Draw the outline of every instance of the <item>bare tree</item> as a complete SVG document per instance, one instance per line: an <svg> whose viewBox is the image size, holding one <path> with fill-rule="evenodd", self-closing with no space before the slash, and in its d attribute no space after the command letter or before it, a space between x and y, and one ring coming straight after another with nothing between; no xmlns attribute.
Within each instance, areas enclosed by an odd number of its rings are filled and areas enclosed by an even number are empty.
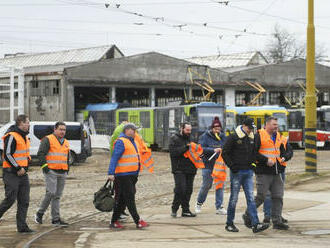
<svg viewBox="0 0 330 248"><path fill-rule="evenodd" d="M274 27L274 31L271 38L266 46L266 57L270 63L278 63L283 62L294 59L300 58L305 59L306 55L306 43L297 41L297 39L285 29L276 24ZM320 61L325 58L326 50L323 46L317 46L315 53L315 60Z"/></svg>

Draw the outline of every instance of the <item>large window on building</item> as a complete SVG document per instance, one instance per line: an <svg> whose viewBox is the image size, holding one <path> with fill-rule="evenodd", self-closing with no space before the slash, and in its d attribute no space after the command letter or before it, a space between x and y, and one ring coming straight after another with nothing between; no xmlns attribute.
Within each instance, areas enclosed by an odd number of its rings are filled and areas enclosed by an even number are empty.
<svg viewBox="0 0 330 248"><path fill-rule="evenodd" d="M36 81L31 81L31 86L30 95L33 96L50 96L59 95L60 91L60 80L34 80Z"/></svg>
<svg viewBox="0 0 330 248"><path fill-rule="evenodd" d="M280 92L270 92L269 95L269 102L271 105L276 104L280 104L280 100L281 94Z"/></svg>
<svg viewBox="0 0 330 248"><path fill-rule="evenodd" d="M246 93L244 92L237 92L235 95L235 105L238 106L242 106L246 105Z"/></svg>

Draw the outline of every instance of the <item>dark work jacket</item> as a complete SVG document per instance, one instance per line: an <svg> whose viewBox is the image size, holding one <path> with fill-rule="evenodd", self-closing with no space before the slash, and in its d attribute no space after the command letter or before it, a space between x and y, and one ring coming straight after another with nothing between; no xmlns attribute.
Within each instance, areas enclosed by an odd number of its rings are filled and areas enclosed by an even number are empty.
<svg viewBox="0 0 330 248"><path fill-rule="evenodd" d="M282 173L285 169L286 167L281 165L277 160L277 164L271 167L267 166L267 164L268 158L262 154L258 152L260 148L261 144L260 135L258 131L255 135L255 141L256 161L257 161L255 171L256 174L277 174ZM287 148L286 150L283 144L281 144L280 149L280 157L284 157L286 162L287 161L288 161L292 158L293 154L293 150L288 141L287 144Z"/></svg>
<svg viewBox="0 0 330 248"><path fill-rule="evenodd" d="M222 151L222 156L226 164L231 170L234 174L240 170L253 169L252 162L253 164L255 160L254 143L254 136L252 132L248 135L242 131L241 126L238 126L235 130L235 132L231 134L227 138Z"/></svg>
<svg viewBox="0 0 330 248"><path fill-rule="evenodd" d="M175 133L170 139L169 150L171 161L171 166L173 175L174 174L178 173L191 174L196 174L197 169L196 168L189 158L184 157L184 153L188 150L188 146L187 146L190 142L190 141L189 137L188 137L179 133Z"/></svg>
<svg viewBox="0 0 330 248"><path fill-rule="evenodd" d="M220 139L220 140L217 139L211 130L209 130L205 132L199 137L199 143L202 146L204 155L203 157L203 161L205 166L205 168L213 170L214 165L216 160L219 156L219 154L216 154L209 162L209 158L214 154L214 149L217 148L222 148L224 144L226 139L225 134L221 132L219 135Z"/></svg>

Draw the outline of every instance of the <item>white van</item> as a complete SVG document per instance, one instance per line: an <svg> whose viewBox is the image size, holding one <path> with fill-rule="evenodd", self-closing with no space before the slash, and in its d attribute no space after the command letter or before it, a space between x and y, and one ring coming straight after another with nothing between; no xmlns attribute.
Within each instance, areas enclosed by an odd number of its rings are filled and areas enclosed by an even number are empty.
<svg viewBox="0 0 330 248"><path fill-rule="evenodd" d="M65 122L66 126L66 134L65 138L69 141L70 146L69 163L71 165L76 162L81 162L85 161L87 157L91 156L91 144L86 143L90 143L90 139L88 130L85 130L85 126L78 122ZM32 159L36 158L40 143L40 140L44 137L52 133L53 133L55 122L35 121L30 121L30 128L28 137L30 138L31 145L30 150L30 154ZM10 126L14 124L14 121L6 124L0 128L0 137L4 135ZM0 143L0 148L1 158L2 160L3 146L3 142L1 137Z"/></svg>

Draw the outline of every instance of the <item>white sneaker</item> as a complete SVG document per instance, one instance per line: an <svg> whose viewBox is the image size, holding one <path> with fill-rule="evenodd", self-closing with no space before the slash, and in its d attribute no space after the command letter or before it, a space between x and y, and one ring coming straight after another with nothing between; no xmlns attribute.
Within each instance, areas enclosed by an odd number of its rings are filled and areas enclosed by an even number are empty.
<svg viewBox="0 0 330 248"><path fill-rule="evenodd" d="M125 221L127 218L127 216L123 214L121 214L119 218L120 221Z"/></svg>
<svg viewBox="0 0 330 248"><path fill-rule="evenodd" d="M197 214L201 212L201 210L202 204L196 203L195 209L195 213Z"/></svg>
<svg viewBox="0 0 330 248"><path fill-rule="evenodd" d="M216 209L216 214L223 215L227 215L227 212L225 208L223 207L219 207L221 208Z"/></svg>

